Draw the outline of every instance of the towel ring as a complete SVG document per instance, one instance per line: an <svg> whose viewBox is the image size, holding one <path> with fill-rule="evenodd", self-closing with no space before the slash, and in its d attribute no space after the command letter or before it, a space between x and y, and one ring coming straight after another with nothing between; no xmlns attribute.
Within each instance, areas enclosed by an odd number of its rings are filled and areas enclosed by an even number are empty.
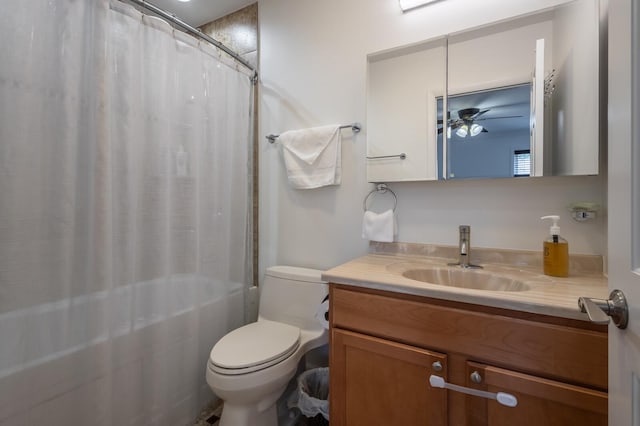
<svg viewBox="0 0 640 426"><path fill-rule="evenodd" d="M389 192L393 196L394 200L393 211L395 212L397 204L397 197L395 193L389 188L388 188L386 184L377 184L376 188L369 192L363 201L363 211L367 212L367 202L371 196L379 193L382 194Z"/></svg>

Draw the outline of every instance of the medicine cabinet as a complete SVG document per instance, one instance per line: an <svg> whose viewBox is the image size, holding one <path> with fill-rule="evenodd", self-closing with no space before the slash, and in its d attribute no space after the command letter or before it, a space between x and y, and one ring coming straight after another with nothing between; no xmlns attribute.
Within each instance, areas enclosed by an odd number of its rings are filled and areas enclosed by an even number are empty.
<svg viewBox="0 0 640 426"><path fill-rule="evenodd" d="M537 176L597 175L599 163L599 119L600 13L598 0L575 0L553 8L418 43L368 55L367 120L367 180L373 182L414 181Z"/></svg>

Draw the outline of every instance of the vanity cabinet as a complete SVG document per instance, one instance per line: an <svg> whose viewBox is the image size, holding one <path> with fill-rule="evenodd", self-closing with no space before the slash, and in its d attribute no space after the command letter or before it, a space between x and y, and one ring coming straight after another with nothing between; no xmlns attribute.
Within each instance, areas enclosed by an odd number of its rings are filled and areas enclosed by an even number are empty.
<svg viewBox="0 0 640 426"><path fill-rule="evenodd" d="M607 327L594 325L587 322L396 293L332 284L330 318L330 417L332 426L350 426L384 424L423 425L601 425L607 425ZM432 374L442 377L446 382L481 391L510 393L518 398L518 405L512 408L500 405L497 401L431 386L428 379Z"/></svg>

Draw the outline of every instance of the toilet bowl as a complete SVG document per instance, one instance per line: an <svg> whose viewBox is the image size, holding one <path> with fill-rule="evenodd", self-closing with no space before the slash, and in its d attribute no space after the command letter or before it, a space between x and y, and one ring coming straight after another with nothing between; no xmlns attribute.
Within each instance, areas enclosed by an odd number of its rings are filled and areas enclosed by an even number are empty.
<svg viewBox="0 0 640 426"><path fill-rule="evenodd" d="M328 285L320 279L321 271L312 269L284 266L275 266L267 269L260 291L259 316L257 321L234 330L218 341L211 351L206 370L206 379L213 392L224 401L220 426L277 426L276 402L283 393L297 369L299 361L305 353L328 342L328 333L316 316L317 311L328 292Z"/></svg>

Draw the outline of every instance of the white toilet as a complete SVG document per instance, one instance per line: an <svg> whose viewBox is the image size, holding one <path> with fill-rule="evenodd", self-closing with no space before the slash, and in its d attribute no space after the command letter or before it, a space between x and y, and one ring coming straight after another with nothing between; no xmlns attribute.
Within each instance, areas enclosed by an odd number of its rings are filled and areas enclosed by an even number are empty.
<svg viewBox="0 0 640 426"><path fill-rule="evenodd" d="M213 392L224 401L220 426L278 426L276 403L296 371L301 358L307 351L328 343L328 333L316 316L319 308L328 293L328 285L321 280L321 270L284 266L275 266L267 269L260 293L259 314L258 321L239 328L229 333L217 342L211 351L206 372L206 379Z"/></svg>

